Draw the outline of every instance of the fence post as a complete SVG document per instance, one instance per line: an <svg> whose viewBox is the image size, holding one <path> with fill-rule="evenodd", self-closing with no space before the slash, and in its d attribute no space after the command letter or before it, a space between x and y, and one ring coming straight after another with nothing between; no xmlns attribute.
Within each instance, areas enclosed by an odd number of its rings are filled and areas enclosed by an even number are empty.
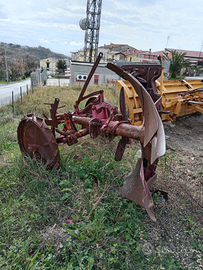
<svg viewBox="0 0 203 270"><path fill-rule="evenodd" d="M12 112L14 115L14 91L12 91Z"/></svg>
<svg viewBox="0 0 203 270"><path fill-rule="evenodd" d="M26 86L27 94L28 96L28 83Z"/></svg>
<svg viewBox="0 0 203 270"><path fill-rule="evenodd" d="M20 87L20 93L21 103L22 105L22 87Z"/></svg>
<svg viewBox="0 0 203 270"><path fill-rule="evenodd" d="M34 89L33 81L32 83L32 95L33 93L33 87Z"/></svg>

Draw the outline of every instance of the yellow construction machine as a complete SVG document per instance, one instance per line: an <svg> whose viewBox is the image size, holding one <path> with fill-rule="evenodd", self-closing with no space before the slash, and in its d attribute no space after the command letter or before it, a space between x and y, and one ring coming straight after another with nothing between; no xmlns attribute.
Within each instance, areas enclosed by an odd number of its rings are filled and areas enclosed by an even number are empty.
<svg viewBox="0 0 203 270"><path fill-rule="evenodd" d="M177 117L199 112L203 113L203 80L199 79L200 80L163 80L163 69L162 65L154 64L138 64L136 65L125 65L121 66L122 69L133 77L136 78L139 83L143 85L151 97L155 104L161 116L162 120L171 120ZM142 107L140 101L136 92L132 85L127 81L118 80L116 84L119 89L124 88L125 98L126 103L128 108L128 117L132 120L132 124L138 126L142 124L143 118Z"/></svg>

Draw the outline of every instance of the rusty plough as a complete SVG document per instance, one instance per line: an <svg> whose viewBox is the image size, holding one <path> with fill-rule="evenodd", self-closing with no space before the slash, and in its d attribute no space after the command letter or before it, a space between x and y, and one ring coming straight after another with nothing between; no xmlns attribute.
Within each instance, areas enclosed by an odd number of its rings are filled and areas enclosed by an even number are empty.
<svg viewBox="0 0 203 270"><path fill-rule="evenodd" d="M135 169L128 175L124 179L124 184L120 190L122 195L145 208L151 219L155 221L156 219L152 211L153 202L149 188L156 178L156 169L158 158L165 154L165 136L162 122L152 99L141 83L131 75L115 65L108 63L107 67L132 84L139 98L143 113L143 123L139 126L131 125L131 120L127 118L124 91L122 86L120 93L120 111L105 98L102 90L94 92L85 96L85 91L102 57L102 53L100 53L82 89L78 99L75 104L75 110L72 112L58 113L59 105L59 99L55 98L54 104L50 104L50 118L44 115L45 120L37 117L32 114L23 117L18 127L18 140L21 151L25 155L29 155L31 158L44 161L48 169L57 169L60 164L60 158L58 145L67 144L70 146L78 142L79 138L88 135L93 139L103 132L111 140L116 136L122 136L118 144L115 155L115 161L121 161L127 143L130 143L130 139L140 140L142 153L138 159ZM80 101L87 100L85 108L81 110L79 107ZM63 130L58 128L59 124L63 124ZM76 124L81 125L81 130L77 129Z"/></svg>

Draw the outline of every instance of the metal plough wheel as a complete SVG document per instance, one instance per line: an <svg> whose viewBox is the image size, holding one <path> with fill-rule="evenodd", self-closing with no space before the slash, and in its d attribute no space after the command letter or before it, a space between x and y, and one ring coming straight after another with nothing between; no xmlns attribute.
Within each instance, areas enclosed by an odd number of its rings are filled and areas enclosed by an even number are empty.
<svg viewBox="0 0 203 270"><path fill-rule="evenodd" d="M42 161L46 166L47 169L57 169L60 164L60 157L57 143L55 138L52 132L43 121L43 119L36 117L32 114L22 117L22 119L18 127L18 141L21 151L25 156L29 156L30 158L40 162Z"/></svg>

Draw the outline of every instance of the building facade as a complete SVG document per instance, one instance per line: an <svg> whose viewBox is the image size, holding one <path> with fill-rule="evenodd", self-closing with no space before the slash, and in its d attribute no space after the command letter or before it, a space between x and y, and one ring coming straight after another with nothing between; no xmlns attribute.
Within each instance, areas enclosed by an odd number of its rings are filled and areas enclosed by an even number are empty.
<svg viewBox="0 0 203 270"><path fill-rule="evenodd" d="M46 58L48 59L44 59L40 60L40 69L47 69L47 74L50 75L55 75L56 71L56 65L57 59L51 58Z"/></svg>
<svg viewBox="0 0 203 270"><path fill-rule="evenodd" d="M115 85L116 81L120 78L117 74L107 68L106 67L106 63L100 63L97 68L90 81L90 85L96 85L100 84L111 85ZM93 63L83 62L71 62L70 70L71 72L70 85L79 84L83 85L87 79L93 65Z"/></svg>

